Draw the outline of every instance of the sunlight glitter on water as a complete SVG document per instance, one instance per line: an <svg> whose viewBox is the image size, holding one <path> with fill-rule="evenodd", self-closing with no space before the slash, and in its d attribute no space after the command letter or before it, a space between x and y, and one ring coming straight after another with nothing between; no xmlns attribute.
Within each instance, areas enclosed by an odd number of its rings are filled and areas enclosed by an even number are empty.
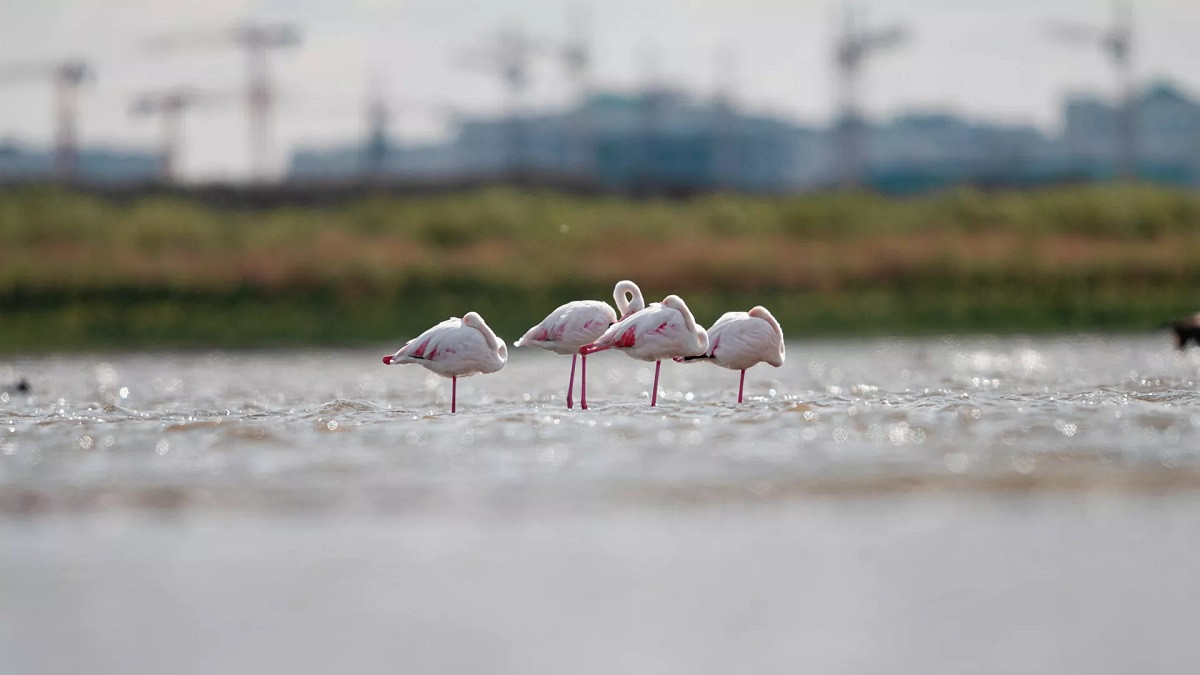
<svg viewBox="0 0 1200 675"><path fill-rule="evenodd" d="M635 673L686 672L963 672L1135 672L1196 672L1190 619L1200 599L1193 562L1200 505L1200 352L1180 356L1153 337L884 339L790 343L784 368L755 367L746 375L747 403L735 405L738 374L704 364L663 364L658 409L648 407L653 366L608 353L589 358L590 411L564 409L568 358L515 349L504 371L459 382L459 415L448 415L449 382L414 367L384 368L371 349L48 356L0 362L0 383L30 377L34 394L0 396L0 648L13 672L178 673L243 672Z"/></svg>
<svg viewBox="0 0 1200 675"><path fill-rule="evenodd" d="M747 373L747 403L735 405L737 373L702 364L664 364L658 408L647 406L653 366L611 353L589 359L589 411L564 409L568 358L516 349L502 372L459 381L459 415L448 415L449 382L414 367L382 368L373 350L291 351L73 355L21 359L0 364L0 382L28 376L35 392L0 401L0 508L11 511L85 508L100 502L140 508L148 495L169 492L175 508L220 503L224 509L286 509L299 501L321 507L385 508L391 495L402 494L406 503L449 508L469 495L471 502L601 504L638 496L654 501L668 495L708 495L715 486L735 495L750 489L781 495L931 486L991 490L1020 477L1023 487L1102 484L1190 487L1200 469L1199 357L1175 354L1158 337L1016 338L950 338L791 343L788 363L778 370L762 364Z"/></svg>

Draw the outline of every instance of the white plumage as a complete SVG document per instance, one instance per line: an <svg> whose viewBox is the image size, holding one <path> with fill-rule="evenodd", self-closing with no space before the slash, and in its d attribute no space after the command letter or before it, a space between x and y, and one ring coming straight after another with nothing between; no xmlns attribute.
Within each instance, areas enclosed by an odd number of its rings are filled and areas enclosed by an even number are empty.
<svg viewBox="0 0 1200 675"><path fill-rule="evenodd" d="M618 314L608 304L601 301L584 300L566 303L556 309L513 344L517 347L533 346L572 357L571 371L566 399L568 409L573 407L573 387L575 368L575 359L581 347L598 339L618 318ZM624 280L615 285L613 294L614 300L623 317L643 309L644 302L640 289L632 281ZM583 381L581 385L581 407L586 410L586 356L583 356Z"/></svg>
<svg viewBox="0 0 1200 675"><path fill-rule="evenodd" d="M704 328L697 325L692 314L682 299L674 295L669 295L660 303L653 304L618 321L593 343L581 348L580 353L587 354L607 349L617 349L636 359L656 362L655 377L650 405L656 405L659 373L662 359L704 354L708 346L708 337Z"/></svg>
<svg viewBox="0 0 1200 675"><path fill-rule="evenodd" d="M589 353L606 349L617 349L636 359L647 361L658 361L662 359L703 354L708 343L706 331L696 323L692 314L682 299L672 294L660 303L656 303L615 323L587 349Z"/></svg>
<svg viewBox="0 0 1200 675"><path fill-rule="evenodd" d="M785 360L785 347L782 329L771 313L763 306L756 306L748 312L729 312L721 316L708 330L709 341L706 350L699 356L675 359L688 362L707 361L725 368L741 371L738 402L742 402L745 370L759 363L764 362L776 367L782 366Z"/></svg>
<svg viewBox="0 0 1200 675"><path fill-rule="evenodd" d="M617 313L607 303L600 301L585 300L570 302L558 307L541 322L526 332L521 338L514 342L515 347L534 346L564 355L577 355L580 347L593 341L603 334L605 330L617 320Z"/></svg>
<svg viewBox="0 0 1200 675"><path fill-rule="evenodd" d="M495 372L503 368L507 360L507 345L490 328L479 314L470 312L460 318L451 318L436 325L408 342L395 353L382 357L385 365L416 363L437 374L452 379L452 412L456 412L456 378Z"/></svg>

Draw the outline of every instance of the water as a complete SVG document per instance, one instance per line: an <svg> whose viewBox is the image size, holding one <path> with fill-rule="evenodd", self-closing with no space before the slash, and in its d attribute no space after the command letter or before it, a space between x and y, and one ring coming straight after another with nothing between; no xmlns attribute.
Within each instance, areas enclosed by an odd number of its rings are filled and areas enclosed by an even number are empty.
<svg viewBox="0 0 1200 675"><path fill-rule="evenodd" d="M502 372L459 381L459 414L448 415L449 382L414 367L383 367L377 350L76 354L0 361L0 384L29 376L35 393L0 397L0 653L16 660L14 672L596 672L963 672L1193 672L1199 664L1188 631L1200 590L1193 563L1200 532L1200 356L1173 354L1162 336L884 340L790 343L784 368L756 367L746 375L747 403L736 406L737 373L707 365L664 364L657 410L647 407L653 366L608 353L589 359L589 411L564 410L567 358L517 349Z"/></svg>

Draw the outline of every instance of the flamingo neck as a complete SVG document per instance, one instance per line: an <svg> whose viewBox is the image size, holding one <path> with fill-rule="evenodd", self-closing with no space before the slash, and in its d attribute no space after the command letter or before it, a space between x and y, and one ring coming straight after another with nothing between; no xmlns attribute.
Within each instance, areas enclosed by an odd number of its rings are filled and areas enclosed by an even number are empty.
<svg viewBox="0 0 1200 675"><path fill-rule="evenodd" d="M693 316L689 309L683 301L675 296L669 296L677 300L677 302L673 302L668 305L680 313L684 321L685 326L689 332L697 333L697 325Z"/></svg>
<svg viewBox="0 0 1200 675"><path fill-rule="evenodd" d="M477 314L472 313L464 317L464 322L477 330L481 333L489 347L494 352L500 352L503 356L507 357L507 351L504 344L481 317ZM468 323L467 318L471 319Z"/></svg>
<svg viewBox="0 0 1200 675"><path fill-rule="evenodd" d="M623 280L616 285L613 296L618 309L620 318L624 318L645 308L645 302L639 287L631 281Z"/></svg>
<svg viewBox="0 0 1200 675"><path fill-rule="evenodd" d="M782 357L785 352L785 343L782 329L780 325L773 315L764 307L760 306L756 306L749 311L749 315L766 321L772 328L778 337L779 343L779 352Z"/></svg>

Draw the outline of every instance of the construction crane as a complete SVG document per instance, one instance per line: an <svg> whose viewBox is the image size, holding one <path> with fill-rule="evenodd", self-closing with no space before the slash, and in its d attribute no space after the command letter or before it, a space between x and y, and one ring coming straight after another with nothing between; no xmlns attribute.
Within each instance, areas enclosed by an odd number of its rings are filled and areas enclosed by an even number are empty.
<svg viewBox="0 0 1200 675"><path fill-rule="evenodd" d="M299 45L301 41L299 29L292 24L251 24L247 23L228 30L159 37L148 41L147 46L157 50L169 50L225 44L233 44L243 49L247 55L246 99L249 123L249 152L252 180L264 180L267 174L273 149L271 129L274 94L267 63L267 55L269 50Z"/></svg>
<svg viewBox="0 0 1200 675"><path fill-rule="evenodd" d="M656 166L662 128L662 120L672 92L663 76L662 54L658 43L651 39L642 44L637 57L638 75L640 93L636 119L638 140L633 153L636 169L634 176L636 190L644 194L650 195L661 191L663 180Z"/></svg>
<svg viewBox="0 0 1200 675"><path fill-rule="evenodd" d="M506 166L510 173L521 174L525 168L522 115L521 107L522 97L529 80L529 70L534 56L545 52L545 46L519 30L509 29L498 32L483 45L464 52L459 59L460 65L499 76L506 90L507 130Z"/></svg>
<svg viewBox="0 0 1200 675"><path fill-rule="evenodd" d="M589 8L577 4L570 12L568 18L568 37L558 49L567 78L572 82L575 94L580 101L585 99L590 90L591 44L591 32L592 20Z"/></svg>
<svg viewBox="0 0 1200 675"><path fill-rule="evenodd" d="M1108 29L1102 29L1074 23L1058 22L1051 24L1051 30L1054 36L1061 41L1076 45L1098 46L1111 58L1116 74L1119 100L1117 108L1115 147L1119 174L1126 179L1135 176L1137 163L1136 116L1131 52L1133 39L1132 10L1129 0L1117 0L1114 4L1114 22Z"/></svg>
<svg viewBox="0 0 1200 675"><path fill-rule="evenodd" d="M228 98L212 92L204 92L188 87L176 87L170 89L140 94L134 100L130 108L130 115L142 117L156 115L160 116L162 127L160 155L159 179L166 183L175 182L183 142L182 133L182 115L184 110L203 104L220 102Z"/></svg>
<svg viewBox="0 0 1200 675"><path fill-rule="evenodd" d="M381 96L373 96L367 101L366 108L367 137L364 149L364 179L378 181L382 179L384 167L389 146L388 127L391 115L388 105Z"/></svg>
<svg viewBox="0 0 1200 675"><path fill-rule="evenodd" d="M714 63L715 79L715 89L712 110L714 115L713 126L715 140L714 187L721 189L728 189L736 186L740 173L740 154L737 140L737 55L729 46L722 46L716 50Z"/></svg>
<svg viewBox="0 0 1200 675"><path fill-rule="evenodd" d="M860 110L858 83L864 60L873 53L897 46L907 40L907 33L904 28L897 26L871 31L860 26L853 8L848 6L844 11L843 28L835 46L835 62L838 73L838 83L839 115L837 123L837 146L840 182L843 186L852 187L860 184L866 163L865 122Z"/></svg>
<svg viewBox="0 0 1200 675"><path fill-rule="evenodd" d="M591 33L592 19L590 8L582 5L574 5L568 16L568 36L558 50L567 79L571 82L575 101L575 110L570 120L570 131L569 156L567 160L568 169L577 173L584 179L591 179L595 172L595 146L591 121L588 110L588 101L591 91Z"/></svg>
<svg viewBox="0 0 1200 675"><path fill-rule="evenodd" d="M398 144L394 126L395 119L402 114L415 112L422 114L445 118L455 117L445 106L433 103L404 99L386 98L377 92L368 95L363 109L365 121L366 135L363 144L363 163L360 178L364 181L382 182L387 178L389 171L387 164L388 155Z"/></svg>
<svg viewBox="0 0 1200 675"><path fill-rule="evenodd" d="M0 67L0 84L32 79L51 78L55 92L56 123L55 132L55 173L61 180L68 181L75 179L78 157L77 134L78 112L78 92L80 85L94 78L94 71L86 61L74 59L50 63L28 63Z"/></svg>
<svg viewBox="0 0 1200 675"><path fill-rule="evenodd" d="M365 182L369 181L380 182L383 178L385 165L390 146L389 129L392 113L386 96L383 90L385 77L382 64L376 64L367 70L365 108L366 137L363 148L363 160L360 178Z"/></svg>
<svg viewBox="0 0 1200 675"><path fill-rule="evenodd" d="M400 113L430 106L408 99L398 99L390 96L384 91L385 87L384 82L387 78L381 68L375 68L368 72L366 91L362 112L364 116L366 135L363 145L363 162L361 168L360 179L366 182L380 182L385 180L387 157L393 145L393 138L389 128Z"/></svg>
<svg viewBox="0 0 1200 675"><path fill-rule="evenodd" d="M560 43L534 39L518 29L501 30L484 43L461 54L457 62L465 67L499 76L506 92L506 107L508 119L506 162L510 172L520 174L525 168L522 111L522 97L529 83L529 74L535 57L547 56L560 59L567 78L571 83L579 110L571 122L570 167L588 175L594 169L591 154L591 129L584 110L590 89L591 46L590 41L591 14L586 7L577 4L569 14L568 37Z"/></svg>
<svg viewBox="0 0 1200 675"><path fill-rule="evenodd" d="M519 30L507 29L497 33L483 45L466 51L459 57L459 63L468 68L499 75L508 95L507 105L510 111L516 110L529 80L529 70L533 56L545 50L543 45Z"/></svg>

